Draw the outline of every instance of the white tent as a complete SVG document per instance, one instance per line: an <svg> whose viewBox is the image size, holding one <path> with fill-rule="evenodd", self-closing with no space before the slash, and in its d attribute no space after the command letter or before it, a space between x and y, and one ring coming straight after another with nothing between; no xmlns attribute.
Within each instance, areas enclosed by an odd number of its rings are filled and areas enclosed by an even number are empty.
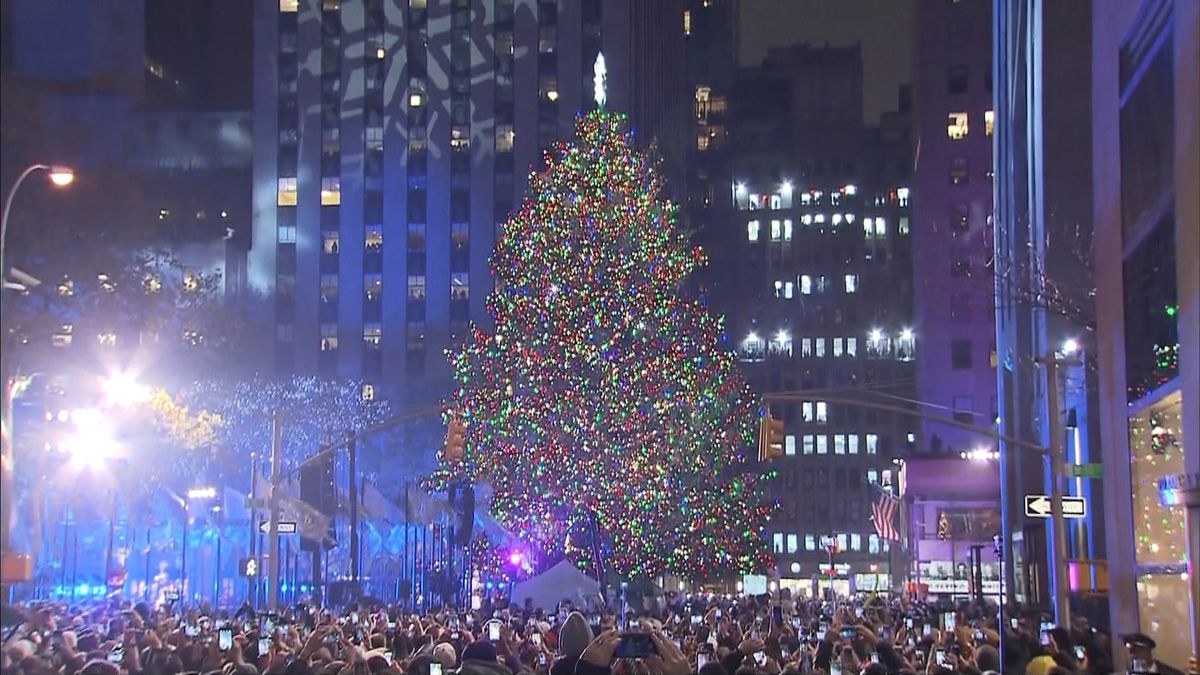
<svg viewBox="0 0 1200 675"><path fill-rule="evenodd" d="M587 576L566 559L545 572L514 586L511 597L513 602L522 607L527 598L531 598L534 607L552 611L563 599L569 599L578 607L589 606L601 592L599 582Z"/></svg>

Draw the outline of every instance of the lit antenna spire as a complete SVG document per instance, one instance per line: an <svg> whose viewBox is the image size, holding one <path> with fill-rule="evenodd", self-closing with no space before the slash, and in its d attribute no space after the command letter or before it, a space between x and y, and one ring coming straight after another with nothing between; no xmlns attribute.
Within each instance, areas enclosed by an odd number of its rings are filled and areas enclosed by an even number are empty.
<svg viewBox="0 0 1200 675"><path fill-rule="evenodd" d="M606 91L607 83L607 71L605 59L602 53L598 53L593 66L593 73L594 97L598 107L603 108L605 105L607 97Z"/></svg>

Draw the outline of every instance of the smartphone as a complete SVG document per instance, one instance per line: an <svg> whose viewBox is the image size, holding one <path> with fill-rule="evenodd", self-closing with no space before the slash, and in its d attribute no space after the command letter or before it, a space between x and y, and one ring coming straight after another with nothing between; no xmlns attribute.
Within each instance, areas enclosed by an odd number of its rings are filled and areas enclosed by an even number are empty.
<svg viewBox="0 0 1200 675"><path fill-rule="evenodd" d="M794 616L791 621L792 628L796 631L800 631L802 623L800 618Z"/></svg>
<svg viewBox="0 0 1200 675"><path fill-rule="evenodd" d="M393 664L394 659L394 655L392 651L387 651L383 653L383 655L389 667Z"/></svg>
<svg viewBox="0 0 1200 675"><path fill-rule="evenodd" d="M110 663L117 664L122 664L124 659L124 649L123 645L119 644L113 647L108 654L107 659Z"/></svg>
<svg viewBox="0 0 1200 675"><path fill-rule="evenodd" d="M265 655L269 652L270 648L270 638L260 638L258 642L258 653L260 656Z"/></svg>
<svg viewBox="0 0 1200 675"><path fill-rule="evenodd" d="M228 651L232 646L233 641L232 628L221 628L218 633L218 649L222 651Z"/></svg>
<svg viewBox="0 0 1200 675"><path fill-rule="evenodd" d="M691 625L694 626L699 625L702 619L703 618L697 615L691 615Z"/></svg>
<svg viewBox="0 0 1200 675"><path fill-rule="evenodd" d="M944 629L949 632L955 631L956 626L956 617L954 613L945 613L943 619Z"/></svg>
<svg viewBox="0 0 1200 675"><path fill-rule="evenodd" d="M919 664L924 662L926 656L925 652L917 649L914 653L915 661Z"/></svg>
<svg viewBox="0 0 1200 675"><path fill-rule="evenodd" d="M357 624L359 620L358 613L353 611L350 615L350 622L354 624Z"/></svg>
<svg viewBox="0 0 1200 675"><path fill-rule="evenodd" d="M184 629L185 636L191 637L195 637L199 635L200 631L199 626L191 624L187 624Z"/></svg>
<svg viewBox="0 0 1200 675"><path fill-rule="evenodd" d="M338 633L334 632L326 635L323 639L323 643L327 645L333 645L338 643L339 637Z"/></svg>
<svg viewBox="0 0 1200 675"><path fill-rule="evenodd" d="M396 627L396 622L392 621L388 621L390 622L387 622L387 630L394 630Z"/></svg>
<svg viewBox="0 0 1200 675"><path fill-rule="evenodd" d="M619 659L624 658L638 659L648 657L656 653L650 634L646 633L634 633L628 632L622 634L614 652L614 656Z"/></svg>
<svg viewBox="0 0 1200 675"><path fill-rule="evenodd" d="M494 621L489 623L488 628L488 640L492 642L496 642L500 640L500 623Z"/></svg>
<svg viewBox="0 0 1200 675"><path fill-rule="evenodd" d="M836 660L832 660L830 664L830 675L842 675L842 667L840 661Z"/></svg>
<svg viewBox="0 0 1200 675"><path fill-rule="evenodd" d="M929 624L924 624L923 626L922 633L924 637L929 637L932 633L932 626Z"/></svg>
<svg viewBox="0 0 1200 675"><path fill-rule="evenodd" d="M860 606L856 607L855 608L855 614L856 618L860 618L860 620L863 616L863 608Z"/></svg>
<svg viewBox="0 0 1200 675"><path fill-rule="evenodd" d="M535 633L531 635L531 639L532 643L536 646L541 646L542 642L542 635L539 633Z"/></svg>
<svg viewBox="0 0 1200 675"><path fill-rule="evenodd" d="M840 630L840 635L841 639L846 640L852 640L857 637L858 633L857 629L853 626L843 626Z"/></svg>
<svg viewBox="0 0 1200 675"><path fill-rule="evenodd" d="M538 654L538 663L539 667L544 667L547 665L548 661L546 653L543 652Z"/></svg>
<svg viewBox="0 0 1200 675"><path fill-rule="evenodd" d="M911 630L913 628L914 624L912 617L907 617L905 620L905 624L906 628Z"/></svg>
<svg viewBox="0 0 1200 675"><path fill-rule="evenodd" d="M940 667L945 667L946 665L945 651L942 649L937 649L935 653L935 660L936 664Z"/></svg>
<svg viewBox="0 0 1200 675"><path fill-rule="evenodd" d="M1014 617L1010 619L1010 625L1011 629L1016 630L1019 625L1019 619Z"/></svg>
<svg viewBox="0 0 1200 675"><path fill-rule="evenodd" d="M708 655L701 652L696 655L697 670L703 668L708 662Z"/></svg>
<svg viewBox="0 0 1200 675"><path fill-rule="evenodd" d="M715 618L719 620L720 619L722 618L722 612L720 608L715 609Z"/></svg>
<svg viewBox="0 0 1200 675"><path fill-rule="evenodd" d="M879 656L877 652L872 652L870 656L870 660L871 662L876 664L880 663Z"/></svg>
<svg viewBox="0 0 1200 675"><path fill-rule="evenodd" d="M1076 660L1080 661L1084 660L1086 655L1084 646L1075 646L1074 651Z"/></svg>
<svg viewBox="0 0 1200 675"><path fill-rule="evenodd" d="M434 661L429 664L429 675L443 675L443 667L441 663L437 661Z"/></svg>
<svg viewBox="0 0 1200 675"><path fill-rule="evenodd" d="M757 666L761 667L765 666L767 658L766 654L762 651L758 651L753 654L754 660Z"/></svg>
<svg viewBox="0 0 1200 675"><path fill-rule="evenodd" d="M985 639L985 635L981 629L976 629L974 632L974 639L977 641L982 641Z"/></svg>

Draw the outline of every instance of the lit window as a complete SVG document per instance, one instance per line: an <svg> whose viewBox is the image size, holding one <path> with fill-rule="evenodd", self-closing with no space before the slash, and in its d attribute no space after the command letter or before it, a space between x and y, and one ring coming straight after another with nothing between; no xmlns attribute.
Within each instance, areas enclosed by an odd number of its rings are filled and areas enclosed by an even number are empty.
<svg viewBox="0 0 1200 675"><path fill-rule="evenodd" d="M851 213L848 213L844 215L846 223L850 224L854 223L856 218L855 214Z"/></svg>
<svg viewBox="0 0 1200 675"><path fill-rule="evenodd" d="M909 218L906 216L899 218L898 229L898 233L901 235L909 235Z"/></svg>
<svg viewBox="0 0 1200 675"><path fill-rule="evenodd" d="M810 225L814 222L811 214L805 214L801 216L801 221L802 225Z"/></svg>
<svg viewBox="0 0 1200 675"><path fill-rule="evenodd" d="M277 206L295 206L297 203L297 177L281 177L278 179Z"/></svg>
<svg viewBox="0 0 1200 675"><path fill-rule="evenodd" d="M861 535L853 532L850 536L850 549L853 551L862 551L862 542Z"/></svg>
<svg viewBox="0 0 1200 675"><path fill-rule="evenodd" d="M776 554L782 554L784 551L784 535L781 533L774 533L772 539L773 552Z"/></svg>
<svg viewBox="0 0 1200 675"><path fill-rule="evenodd" d="M340 177L323 177L321 185L321 204L324 206L333 206L340 205Z"/></svg>
<svg viewBox="0 0 1200 675"><path fill-rule="evenodd" d="M847 436L848 454L855 455L859 454L859 438L857 434L850 434Z"/></svg>
<svg viewBox="0 0 1200 675"><path fill-rule="evenodd" d="M803 445L803 455L812 455L815 451L815 435L807 434L802 437Z"/></svg>
<svg viewBox="0 0 1200 675"><path fill-rule="evenodd" d="M375 55L376 59L384 59L386 56L386 51L384 47L381 46L376 48Z"/></svg>
<svg viewBox="0 0 1200 675"><path fill-rule="evenodd" d="M952 158L949 174L949 181L951 185L964 185L969 183L969 173L968 162L966 158Z"/></svg>
<svg viewBox="0 0 1200 675"><path fill-rule="evenodd" d="M819 423L826 423L828 418L827 411L827 403L824 401L818 401L816 404L816 421Z"/></svg>
<svg viewBox="0 0 1200 675"><path fill-rule="evenodd" d="M880 553L880 540L877 534L868 534L868 553L875 554Z"/></svg>
<svg viewBox="0 0 1200 675"><path fill-rule="evenodd" d="M912 330L906 329L901 332L899 337L896 342L896 359L903 361L912 361L915 357L915 336Z"/></svg>
<svg viewBox="0 0 1200 675"><path fill-rule="evenodd" d="M790 241L792 237L792 226L793 228L792 220L786 218L783 222L783 241Z"/></svg>
<svg viewBox="0 0 1200 675"><path fill-rule="evenodd" d="M293 13L298 12L299 6L299 0L279 0L279 11L282 13Z"/></svg>
<svg viewBox="0 0 1200 675"><path fill-rule="evenodd" d="M780 220L772 220L770 223L770 231L771 241L776 242L780 241L782 238L782 228Z"/></svg>
<svg viewBox="0 0 1200 675"><path fill-rule="evenodd" d="M845 293L856 293L858 289L858 275L854 274L846 274L844 278L845 284Z"/></svg>
<svg viewBox="0 0 1200 675"><path fill-rule="evenodd" d="M794 295L794 282L790 281L784 282L784 298L788 299L792 299Z"/></svg>
<svg viewBox="0 0 1200 675"><path fill-rule="evenodd" d="M368 274L364 276L364 290L365 296L368 301L375 301L380 299L382 294L382 274Z"/></svg>
<svg viewBox="0 0 1200 675"><path fill-rule="evenodd" d="M874 469L870 469L866 471L867 481L870 484L878 484L878 470Z"/></svg>
<svg viewBox="0 0 1200 675"><path fill-rule="evenodd" d="M382 251L383 237L382 226L378 224L365 226L364 242L365 248L369 251Z"/></svg>
<svg viewBox="0 0 1200 675"><path fill-rule="evenodd" d="M748 241L752 242L756 242L759 238L760 224L758 220L752 220L747 223L747 233Z"/></svg>
<svg viewBox="0 0 1200 675"><path fill-rule="evenodd" d="M854 337L847 337L846 340L846 355L849 357L856 357L856 349L857 339Z"/></svg>
<svg viewBox="0 0 1200 675"><path fill-rule="evenodd" d="M842 455L846 454L846 438L844 434L836 434L834 437L834 454L838 455Z"/></svg>
<svg viewBox="0 0 1200 675"><path fill-rule="evenodd" d="M188 292L195 292L199 290L200 284L200 279L196 272L188 270L184 272L183 279L183 289Z"/></svg>
<svg viewBox="0 0 1200 675"><path fill-rule="evenodd" d="M985 130L985 134L989 137L993 135L994 127L994 110L988 110L984 112Z"/></svg>
<svg viewBox="0 0 1200 675"><path fill-rule="evenodd" d="M691 32L691 10L685 10L683 16L683 24L684 32L685 36L690 36Z"/></svg>
<svg viewBox="0 0 1200 675"><path fill-rule="evenodd" d="M512 125L498 125L496 128L496 151L501 152L512 152L515 137L514 129Z"/></svg>
<svg viewBox="0 0 1200 675"><path fill-rule="evenodd" d="M338 294L338 276L335 274L322 274L320 280L320 296L322 300L327 302L336 301Z"/></svg>
<svg viewBox="0 0 1200 675"><path fill-rule="evenodd" d="M814 222L818 224L822 224L826 221L824 213L819 213L815 215Z"/></svg>
<svg viewBox="0 0 1200 675"><path fill-rule="evenodd" d="M785 435L785 441L784 445L785 455L792 456L796 454L796 437L792 434Z"/></svg>
<svg viewBox="0 0 1200 675"><path fill-rule="evenodd" d="M903 207L909 206L910 192L907 187L901 187L896 190L898 206Z"/></svg>
<svg viewBox="0 0 1200 675"><path fill-rule="evenodd" d="M833 350L833 354L834 358L843 356L844 350L844 339L840 337L832 338Z"/></svg>
<svg viewBox="0 0 1200 675"><path fill-rule="evenodd" d="M816 551L816 539L814 535L808 534L805 537L805 551Z"/></svg>
<svg viewBox="0 0 1200 675"><path fill-rule="evenodd" d="M800 293L807 295L812 293L812 277L809 275L800 275Z"/></svg>
<svg viewBox="0 0 1200 675"><path fill-rule="evenodd" d="M828 454L828 439L826 435L822 434L816 436L816 448L818 456Z"/></svg>
<svg viewBox="0 0 1200 675"><path fill-rule="evenodd" d="M408 298L416 300L423 300L426 296L426 279L424 275L409 275L407 284L408 292Z"/></svg>
<svg viewBox="0 0 1200 675"><path fill-rule="evenodd" d="M320 351L325 352L335 351L338 347L338 342L337 325L334 323L323 323L320 327L321 340L320 343Z"/></svg>
<svg viewBox="0 0 1200 675"><path fill-rule="evenodd" d="M327 231L322 233L322 249L325 254L337 254L339 251L339 242L340 240L339 233Z"/></svg>
<svg viewBox="0 0 1200 675"><path fill-rule="evenodd" d="M380 323L369 323L364 325L363 336L363 340L365 345L370 348L378 348L381 342L382 332Z"/></svg>
<svg viewBox="0 0 1200 675"><path fill-rule="evenodd" d="M366 383L362 385L361 394L362 401L373 401L376 396L376 390L373 384Z"/></svg>
<svg viewBox="0 0 1200 675"><path fill-rule="evenodd" d="M826 344L825 338L815 338L815 348L814 352L816 357L821 358L825 357L826 349L825 350Z"/></svg>
<svg viewBox="0 0 1200 675"><path fill-rule="evenodd" d="M802 338L801 345L801 356L805 358L812 356L812 339L810 338L806 337Z"/></svg>
<svg viewBox="0 0 1200 675"><path fill-rule="evenodd" d="M117 337L114 332L106 332L98 334L99 345L107 347L111 347L115 346Z"/></svg>
<svg viewBox="0 0 1200 675"><path fill-rule="evenodd" d="M948 137L953 140L960 140L966 138L968 134L968 114L965 112L956 112L948 114L948 127L947 129Z"/></svg>
<svg viewBox="0 0 1200 675"><path fill-rule="evenodd" d="M786 539L787 546L786 547L786 552L790 554L795 554L798 550L798 538L796 534L787 534Z"/></svg>
<svg viewBox="0 0 1200 675"><path fill-rule="evenodd" d="M843 220L843 217L841 213L834 213L831 217L831 223L836 226L841 224Z"/></svg>
<svg viewBox="0 0 1200 675"><path fill-rule="evenodd" d="M297 228L293 225L279 225L277 234L278 238L278 243L285 244L296 244L296 234Z"/></svg>
<svg viewBox="0 0 1200 675"><path fill-rule="evenodd" d="M802 416L804 421L810 423L814 421L814 409L812 401L804 401L802 404Z"/></svg>
<svg viewBox="0 0 1200 675"><path fill-rule="evenodd" d="M451 274L451 299L454 300L464 301L469 300L469 273L461 272Z"/></svg>
<svg viewBox="0 0 1200 675"><path fill-rule="evenodd" d="M711 140L710 134L706 130L702 130L696 135L697 151L707 151L709 148Z"/></svg>
<svg viewBox="0 0 1200 675"><path fill-rule="evenodd" d="M866 450L867 454L877 454L878 450L878 435L873 433L868 433L866 436Z"/></svg>
<svg viewBox="0 0 1200 675"><path fill-rule="evenodd" d="M413 108L420 108L424 103L424 97L423 92L417 91L410 92L409 101L409 106Z"/></svg>
<svg viewBox="0 0 1200 675"><path fill-rule="evenodd" d="M837 536L837 543L838 549L842 551L846 551L848 547L847 544L847 535L844 533L838 533Z"/></svg>

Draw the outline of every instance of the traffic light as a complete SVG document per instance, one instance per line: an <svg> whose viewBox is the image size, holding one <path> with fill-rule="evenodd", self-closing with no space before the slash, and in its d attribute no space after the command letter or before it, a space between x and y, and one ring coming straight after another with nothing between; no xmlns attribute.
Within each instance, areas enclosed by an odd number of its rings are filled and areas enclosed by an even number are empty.
<svg viewBox="0 0 1200 675"><path fill-rule="evenodd" d="M465 452L466 430L465 425L460 418L457 413L452 413L448 424L443 453L444 458L448 461L454 463L462 461Z"/></svg>
<svg viewBox="0 0 1200 675"><path fill-rule="evenodd" d="M759 439L759 461L770 461L784 456L784 421L773 418L768 408L761 420Z"/></svg>

